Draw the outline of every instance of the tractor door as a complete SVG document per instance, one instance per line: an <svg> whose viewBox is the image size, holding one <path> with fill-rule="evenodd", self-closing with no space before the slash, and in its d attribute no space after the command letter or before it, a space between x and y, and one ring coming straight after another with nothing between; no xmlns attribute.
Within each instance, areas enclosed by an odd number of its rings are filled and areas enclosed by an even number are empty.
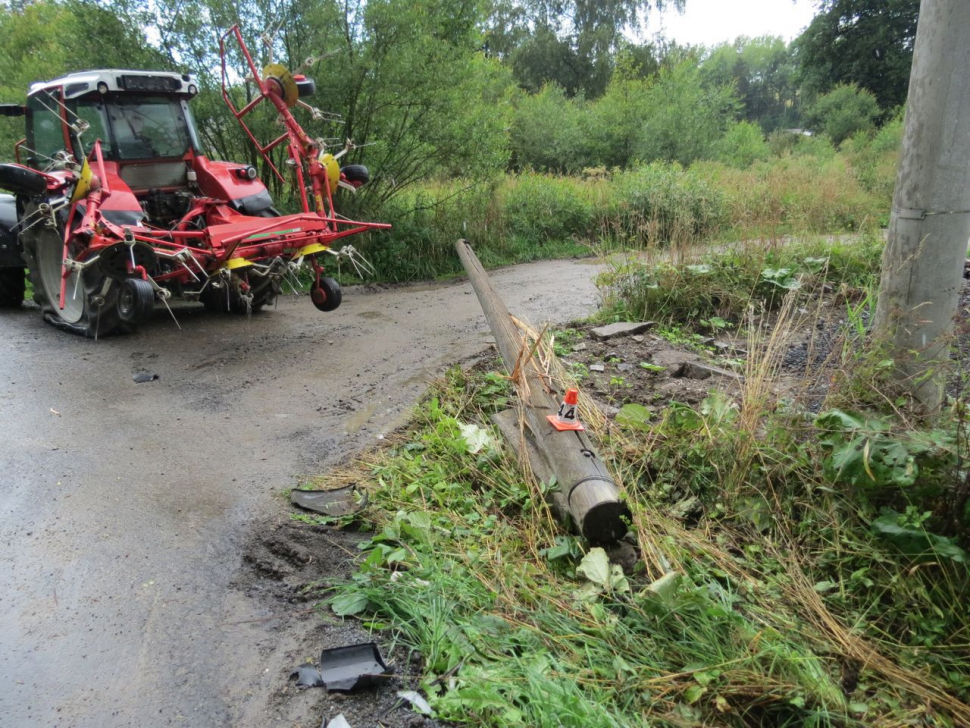
<svg viewBox="0 0 970 728"><path fill-rule="evenodd" d="M38 92L27 99L27 121L26 166L40 170L48 169L56 160L57 153L63 151L72 152L72 144L69 131L60 106L60 88Z"/></svg>

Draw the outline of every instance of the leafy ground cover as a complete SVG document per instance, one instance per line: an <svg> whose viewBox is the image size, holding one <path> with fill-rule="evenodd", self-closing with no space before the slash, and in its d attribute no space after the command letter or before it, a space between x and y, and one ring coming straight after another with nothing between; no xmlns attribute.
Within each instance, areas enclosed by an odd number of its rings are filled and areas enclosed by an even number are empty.
<svg viewBox="0 0 970 728"><path fill-rule="evenodd" d="M440 719L461 724L544 726L960 726L970 724L970 628L968 564L967 409L958 397L935 423L912 423L876 397L858 398L861 377L880 388L879 369L860 356L852 320L864 320L865 292L847 290L865 280L862 252L834 247L821 271L805 268L802 287L793 288L775 308L751 296L749 318L702 329L658 327L639 340L597 344L587 339L584 326L560 332L544 345L558 352L569 372L601 403L584 402L583 414L625 490L633 515L630 540L609 552L577 539L553 521L543 499L550 487L525 477L487 418L515 401L507 380L492 361L469 372L454 368L418 408L412 425L385 448L353 464L354 477L371 496L364 520L373 530L363 544L355 576L343 585L318 585L329 608L422 655L421 686ZM836 327L826 358L809 373L805 361L788 361L821 322ZM677 360L705 360L743 375L696 381L671 375ZM761 277L752 261L740 267L754 272L742 289ZM588 371L594 360L607 365L603 373Z"/></svg>

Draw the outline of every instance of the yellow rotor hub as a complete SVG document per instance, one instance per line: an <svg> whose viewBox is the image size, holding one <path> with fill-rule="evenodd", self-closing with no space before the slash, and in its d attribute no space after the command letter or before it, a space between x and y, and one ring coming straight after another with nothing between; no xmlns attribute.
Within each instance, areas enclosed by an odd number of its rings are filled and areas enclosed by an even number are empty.
<svg viewBox="0 0 970 728"><path fill-rule="evenodd" d="M287 107L292 108L297 102L299 97L299 93L297 85L292 75L284 65L273 63L264 67L263 72L263 80L276 86L280 96L283 100Z"/></svg>
<svg viewBox="0 0 970 728"><path fill-rule="evenodd" d="M325 153L320 156L318 161L327 171L328 184L332 195L338 188L340 177L340 167L338 162L333 155L329 153Z"/></svg>

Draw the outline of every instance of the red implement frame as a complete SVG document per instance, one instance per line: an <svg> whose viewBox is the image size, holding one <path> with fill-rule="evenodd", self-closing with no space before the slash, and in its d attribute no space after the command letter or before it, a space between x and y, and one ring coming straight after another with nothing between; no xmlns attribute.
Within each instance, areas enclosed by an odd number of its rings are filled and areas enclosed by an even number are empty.
<svg viewBox="0 0 970 728"><path fill-rule="evenodd" d="M100 142L96 141L88 159L97 176L84 200L84 212L79 225L73 226L77 205L72 206L64 239L64 261L59 304L64 309L68 278L79 264L91 259L105 249L123 242L147 244L160 255L191 254L200 270L194 272L188 265L155 275L154 282L199 280L194 273L202 272L207 276L217 272L231 259L241 259L251 262L278 258L301 259L305 252L313 266L318 284L323 268L314 254L327 250L335 240L370 230L391 228L388 224L352 221L336 215L327 167L320 162L321 146L309 137L293 116L276 83L262 78L237 26L233 26L220 39L223 99L276 177L286 182L268 153L285 142L293 167L303 213L273 218L248 217L234 210L226 200L198 197L181 222L167 230L144 224L121 226L109 222L101 213L102 204L111 194ZM260 95L238 110L230 97L226 60L227 40L236 40ZM274 106L285 129L282 135L267 144L261 144L244 121L244 117L265 100ZM148 278L147 271L132 260L128 275ZM312 210L307 195L307 177L314 201ZM197 220L205 220L205 226L200 230Z"/></svg>

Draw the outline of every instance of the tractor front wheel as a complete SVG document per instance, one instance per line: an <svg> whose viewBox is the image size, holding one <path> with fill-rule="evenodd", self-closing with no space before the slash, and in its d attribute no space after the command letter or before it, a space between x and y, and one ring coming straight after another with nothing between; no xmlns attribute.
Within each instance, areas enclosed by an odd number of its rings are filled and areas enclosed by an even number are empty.
<svg viewBox="0 0 970 728"><path fill-rule="evenodd" d="M39 223L22 235L25 257L35 297L47 322L63 330L90 338L131 331L133 325L120 319L117 308L119 289L118 282L108 278L94 266L81 270L72 271L66 281L64 307L60 308L60 295L64 249L62 224L52 227ZM37 209L28 205L27 215Z"/></svg>

